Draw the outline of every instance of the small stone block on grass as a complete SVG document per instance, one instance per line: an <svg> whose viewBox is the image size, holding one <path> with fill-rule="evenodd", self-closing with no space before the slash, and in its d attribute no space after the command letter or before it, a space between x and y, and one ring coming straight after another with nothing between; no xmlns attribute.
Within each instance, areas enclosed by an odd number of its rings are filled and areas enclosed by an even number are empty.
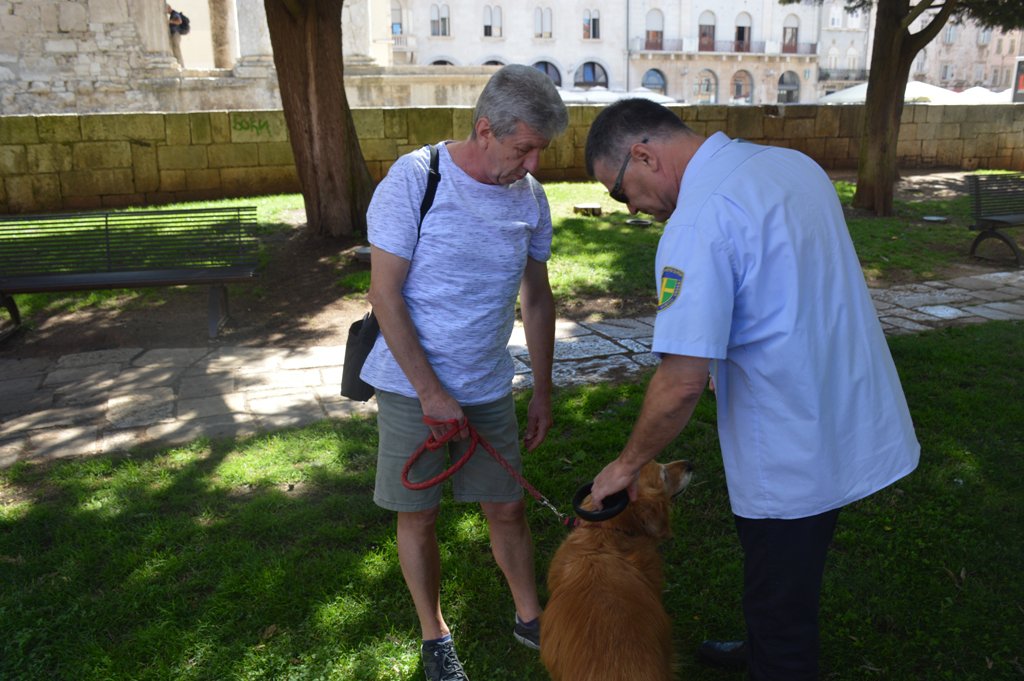
<svg viewBox="0 0 1024 681"><path fill-rule="evenodd" d="M600 205L596 203L583 203L579 204L575 204L573 208L573 212L580 215L597 217L602 215L602 210Z"/></svg>

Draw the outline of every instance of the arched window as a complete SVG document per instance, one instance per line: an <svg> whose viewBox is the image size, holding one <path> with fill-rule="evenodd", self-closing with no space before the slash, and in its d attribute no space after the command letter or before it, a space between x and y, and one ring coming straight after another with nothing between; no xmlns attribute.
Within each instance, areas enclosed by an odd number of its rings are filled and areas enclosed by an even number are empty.
<svg viewBox="0 0 1024 681"><path fill-rule="evenodd" d="M698 104L713 104L717 103L718 78L711 70L705 69L698 73L696 82L694 85L694 102Z"/></svg>
<svg viewBox="0 0 1024 681"><path fill-rule="evenodd" d="M600 39L600 14L599 10L584 10L583 19L583 39Z"/></svg>
<svg viewBox="0 0 1024 681"><path fill-rule="evenodd" d="M778 83L778 103L799 103L799 95L800 83L797 74L791 71L786 71L780 77Z"/></svg>
<svg viewBox="0 0 1024 681"><path fill-rule="evenodd" d="M790 14L785 18L783 28L783 34L782 53L798 53L798 47L799 20L796 15Z"/></svg>
<svg viewBox="0 0 1024 681"><path fill-rule="evenodd" d="M644 73L642 80L642 86L650 90L658 92L662 94L666 94L667 88L667 83L664 74L660 71L656 69L650 69Z"/></svg>
<svg viewBox="0 0 1024 681"><path fill-rule="evenodd" d="M432 62L431 61L431 65L436 66L451 66L455 65L450 61L446 60L436 60Z"/></svg>
<svg viewBox="0 0 1024 681"><path fill-rule="evenodd" d="M557 67L555 67L552 63L545 61L538 61L533 64L534 68L538 69L547 75L557 87L560 87L562 83L560 73Z"/></svg>
<svg viewBox="0 0 1024 681"><path fill-rule="evenodd" d="M699 24L699 38L698 51L715 51L715 32L716 18L713 12L705 11L700 15Z"/></svg>
<svg viewBox="0 0 1024 681"><path fill-rule="evenodd" d="M595 62L586 62L577 69L574 78L574 85L578 87L582 87L586 88L596 86L602 86L607 87L608 83L607 74L604 68Z"/></svg>
<svg viewBox="0 0 1024 681"><path fill-rule="evenodd" d="M493 6L485 5L483 19L483 35L486 37L502 37L502 9L498 6Z"/></svg>
<svg viewBox="0 0 1024 681"><path fill-rule="evenodd" d="M498 60L488 60L484 62L484 65L493 66L502 66L506 65L502 61Z"/></svg>
<svg viewBox="0 0 1024 681"><path fill-rule="evenodd" d="M843 19L844 5L841 3L837 3L831 7L829 18L829 27L834 29L842 27Z"/></svg>
<svg viewBox="0 0 1024 681"><path fill-rule="evenodd" d="M737 18L736 23L735 36L733 50L735 52L750 52L751 46L752 20L750 15L743 11Z"/></svg>
<svg viewBox="0 0 1024 681"><path fill-rule="evenodd" d="M737 104L752 104L753 78L749 71L742 70L736 72L733 76L731 84L731 90L730 94L731 98L730 103Z"/></svg>
<svg viewBox="0 0 1024 681"><path fill-rule="evenodd" d="M660 10L652 9L647 14L646 21L645 50L663 50L664 21L664 15Z"/></svg>
<svg viewBox="0 0 1024 681"><path fill-rule="evenodd" d="M552 12L551 8L543 8L537 7L534 13L534 38L552 38Z"/></svg>
<svg viewBox="0 0 1024 681"><path fill-rule="evenodd" d="M430 11L431 23L431 36L450 36L450 18L449 7L446 3L442 5L431 5Z"/></svg>
<svg viewBox="0 0 1024 681"><path fill-rule="evenodd" d="M860 52L852 44L848 49L846 55L846 68L851 71L857 70L860 57Z"/></svg>

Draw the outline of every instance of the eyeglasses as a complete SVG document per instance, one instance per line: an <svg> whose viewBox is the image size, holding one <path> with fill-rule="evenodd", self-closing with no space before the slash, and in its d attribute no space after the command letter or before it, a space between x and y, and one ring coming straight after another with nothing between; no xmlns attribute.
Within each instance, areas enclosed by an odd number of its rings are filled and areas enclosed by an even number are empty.
<svg viewBox="0 0 1024 681"><path fill-rule="evenodd" d="M616 201L623 203L628 203L628 198L622 190L621 186L626 169L632 157L632 144L630 147L617 175L616 180L609 193L610 197ZM649 141L646 137L640 142L645 144Z"/></svg>

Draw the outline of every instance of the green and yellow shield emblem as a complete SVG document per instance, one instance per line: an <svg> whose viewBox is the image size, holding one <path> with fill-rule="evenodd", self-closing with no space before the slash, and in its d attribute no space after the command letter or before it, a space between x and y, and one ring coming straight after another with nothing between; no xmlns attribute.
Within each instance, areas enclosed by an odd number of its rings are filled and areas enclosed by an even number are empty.
<svg viewBox="0 0 1024 681"><path fill-rule="evenodd" d="M670 267L665 267L662 272L658 305L657 310L663 310L672 304L680 294L684 276L683 271Z"/></svg>

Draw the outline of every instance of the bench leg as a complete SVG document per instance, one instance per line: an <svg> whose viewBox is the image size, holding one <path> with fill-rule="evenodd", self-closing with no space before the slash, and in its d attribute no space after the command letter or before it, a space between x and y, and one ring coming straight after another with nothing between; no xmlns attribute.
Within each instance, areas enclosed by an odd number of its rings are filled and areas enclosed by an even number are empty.
<svg viewBox="0 0 1024 681"><path fill-rule="evenodd" d="M1024 267L1024 256L1015 239L999 230L999 229L992 228L983 230L975 239L970 250L970 255L974 256L979 244L987 238L994 238L999 240L1006 244L1014 254L1018 268Z"/></svg>
<svg viewBox="0 0 1024 681"><path fill-rule="evenodd" d="M8 311L13 326L0 334L0 342L3 342L21 330L21 319L19 311L14 298L0 291L0 302Z"/></svg>
<svg viewBox="0 0 1024 681"><path fill-rule="evenodd" d="M222 284L209 286L208 324L209 338L213 339L217 337L220 331L226 322L228 315L228 303L226 286Z"/></svg>

